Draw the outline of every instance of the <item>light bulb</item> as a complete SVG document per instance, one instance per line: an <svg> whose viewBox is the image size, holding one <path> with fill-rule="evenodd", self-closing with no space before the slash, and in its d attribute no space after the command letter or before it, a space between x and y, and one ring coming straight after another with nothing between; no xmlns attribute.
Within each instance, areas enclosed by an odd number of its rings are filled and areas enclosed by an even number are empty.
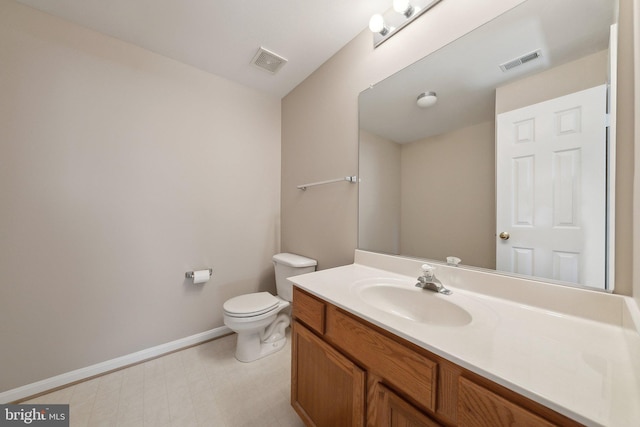
<svg viewBox="0 0 640 427"><path fill-rule="evenodd" d="M393 3L393 8L396 12L404 14L405 12L409 6L409 1L407 0L394 0Z"/></svg>
<svg viewBox="0 0 640 427"><path fill-rule="evenodd" d="M404 16L408 18L413 14L414 10L413 6L410 4L409 0L394 0L393 3L393 9L397 12L404 15Z"/></svg>
<svg viewBox="0 0 640 427"><path fill-rule="evenodd" d="M384 17L380 14L376 14L371 17L371 18L369 22L369 29L374 33L379 33L384 35L383 32L385 32L386 27L385 26Z"/></svg>

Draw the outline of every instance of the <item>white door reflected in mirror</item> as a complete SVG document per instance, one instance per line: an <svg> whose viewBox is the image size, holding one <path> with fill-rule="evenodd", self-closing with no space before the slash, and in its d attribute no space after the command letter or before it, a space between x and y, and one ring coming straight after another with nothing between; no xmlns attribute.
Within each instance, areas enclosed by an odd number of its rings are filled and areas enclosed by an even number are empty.
<svg viewBox="0 0 640 427"><path fill-rule="evenodd" d="M497 115L496 177L497 181L497 230L508 230L500 234L496 249L496 263L499 270L528 275L605 289L606 189L606 84Z"/></svg>

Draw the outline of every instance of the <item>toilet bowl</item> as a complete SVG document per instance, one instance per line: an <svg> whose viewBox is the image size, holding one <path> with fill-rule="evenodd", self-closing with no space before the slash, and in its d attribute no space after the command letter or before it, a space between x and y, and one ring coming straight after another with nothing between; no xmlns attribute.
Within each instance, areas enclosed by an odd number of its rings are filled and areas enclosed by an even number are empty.
<svg viewBox="0 0 640 427"><path fill-rule="evenodd" d="M290 325L289 309L292 298L293 284L286 278L314 271L317 264L315 260L298 255L287 253L273 255L273 260L276 279L277 297L267 292L257 292L234 297L226 301L223 305L224 312L223 316L225 325L238 334L235 355L236 359L242 362L251 362L273 353L283 348L286 343L286 328Z"/></svg>

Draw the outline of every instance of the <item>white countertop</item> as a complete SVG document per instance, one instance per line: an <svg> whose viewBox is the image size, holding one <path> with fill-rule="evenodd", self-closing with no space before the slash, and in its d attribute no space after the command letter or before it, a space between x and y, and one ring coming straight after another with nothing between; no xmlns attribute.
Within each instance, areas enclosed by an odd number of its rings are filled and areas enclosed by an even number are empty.
<svg viewBox="0 0 640 427"><path fill-rule="evenodd" d="M397 273L419 270L420 261L401 259L402 268L395 268L393 257L366 253L356 257L356 264L305 274L290 279L299 287L465 368L477 373L586 425L614 427L621 426L640 427L640 337L636 323L639 316L635 301L621 296L537 283L531 287L532 281L438 265L437 275L454 294L448 296L433 293L433 297L453 303L470 313L472 318L469 324L451 326L417 322L376 308L358 296L353 284L380 281L398 286L407 286L407 290L427 292L414 287L417 276ZM378 257L383 257L384 270L359 263L377 264ZM544 293L552 309L540 303L539 293ZM386 269L393 264L395 272ZM500 297L503 285L508 287ZM465 287L464 281L474 284ZM482 287L488 292L477 292Z"/></svg>

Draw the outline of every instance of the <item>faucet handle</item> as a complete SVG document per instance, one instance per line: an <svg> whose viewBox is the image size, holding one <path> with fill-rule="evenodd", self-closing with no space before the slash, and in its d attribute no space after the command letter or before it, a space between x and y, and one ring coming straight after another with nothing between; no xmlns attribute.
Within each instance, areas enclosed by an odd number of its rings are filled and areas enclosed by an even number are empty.
<svg viewBox="0 0 640 427"><path fill-rule="evenodd" d="M423 274L424 277L430 278L434 277L435 273L435 267L431 266L427 264L423 264L421 267Z"/></svg>

